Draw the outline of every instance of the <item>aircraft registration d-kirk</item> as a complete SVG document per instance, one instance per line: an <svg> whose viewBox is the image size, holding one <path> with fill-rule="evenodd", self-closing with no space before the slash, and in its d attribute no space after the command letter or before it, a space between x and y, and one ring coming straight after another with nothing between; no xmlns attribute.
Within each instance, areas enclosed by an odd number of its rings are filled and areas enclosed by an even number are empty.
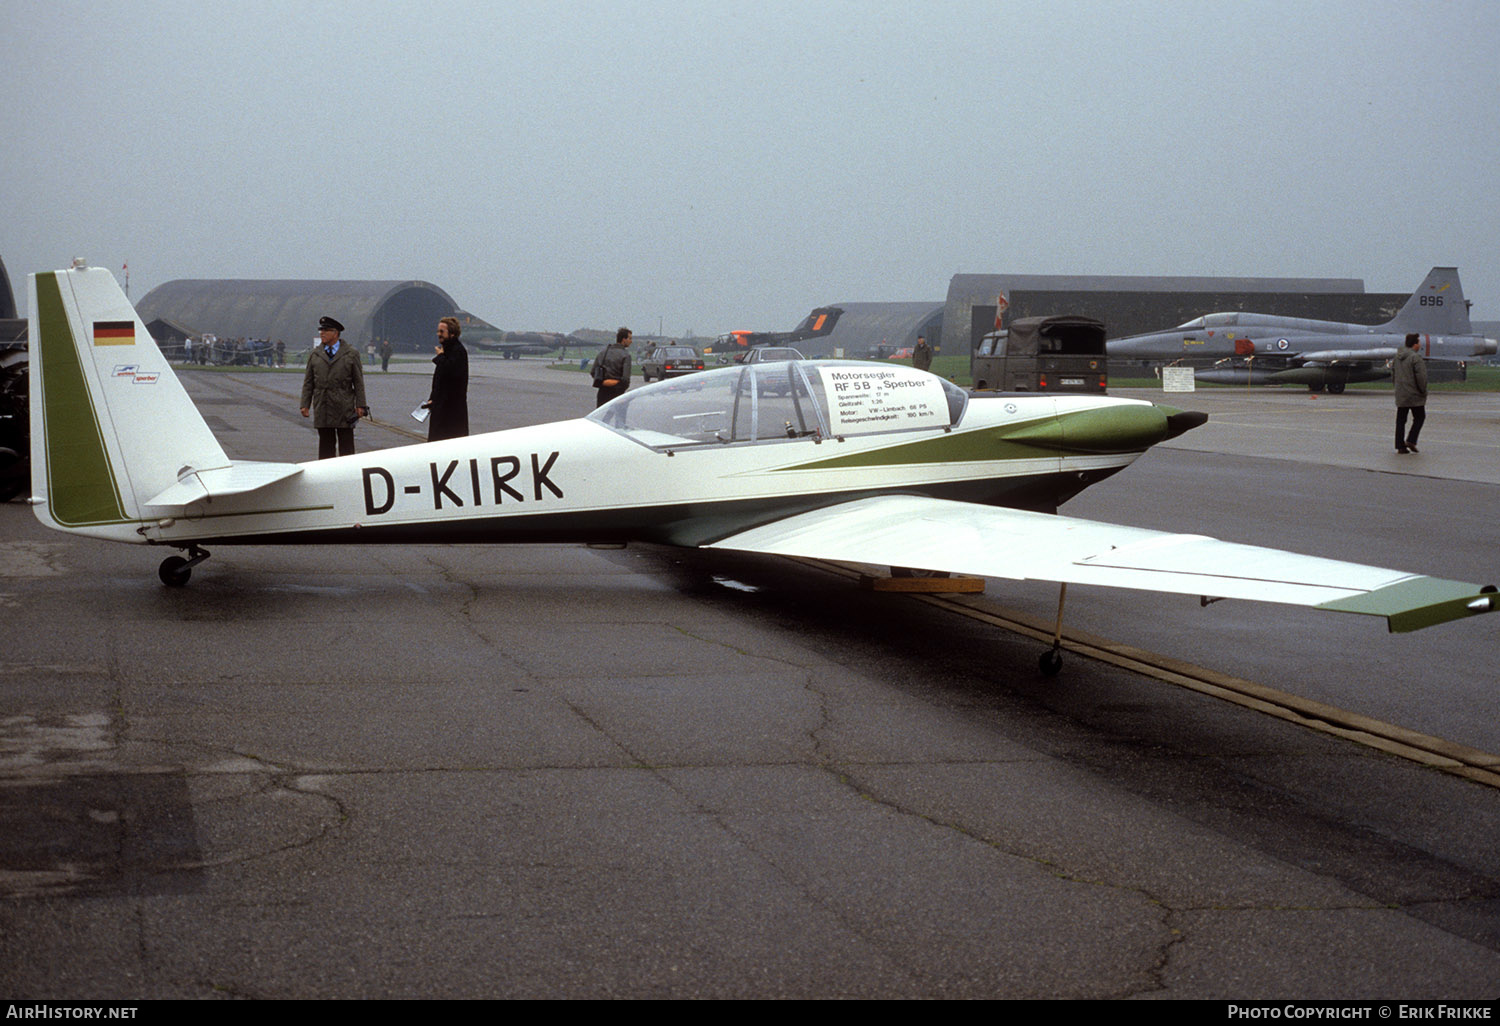
<svg viewBox="0 0 1500 1026"><path fill-rule="evenodd" d="M1496 609L1496 589L1223 541L1058 516L1056 505L1129 465L1152 445L1204 423L1206 416L1130 399L1089 395L972 395L939 377L904 366L838 361L748 364L707 371L638 388L578 419L298 464L236 461L227 457L109 271L80 266L30 276L33 506L42 523L67 533L182 550L159 566L163 582L181 586L214 544L643 542L801 556L982 575L1265 601L1384 616L1391 630L1405 631ZM1061 661L1056 638L1042 668L1053 673Z"/></svg>

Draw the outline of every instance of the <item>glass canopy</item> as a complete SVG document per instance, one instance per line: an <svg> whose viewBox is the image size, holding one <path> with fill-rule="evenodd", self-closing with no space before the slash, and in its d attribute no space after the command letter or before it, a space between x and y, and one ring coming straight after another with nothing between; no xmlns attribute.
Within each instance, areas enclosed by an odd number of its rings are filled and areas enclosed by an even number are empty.
<svg viewBox="0 0 1500 1026"><path fill-rule="evenodd" d="M740 365L691 374L632 390L595 411L588 417L652 449L842 437L909 430L947 428L959 422L968 399L966 391L937 376L905 366L852 361L789 361Z"/></svg>

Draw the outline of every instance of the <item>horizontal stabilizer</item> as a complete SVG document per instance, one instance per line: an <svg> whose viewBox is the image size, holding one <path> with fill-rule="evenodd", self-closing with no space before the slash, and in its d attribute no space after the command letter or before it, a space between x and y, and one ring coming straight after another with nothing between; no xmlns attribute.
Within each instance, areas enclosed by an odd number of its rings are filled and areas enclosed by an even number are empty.
<svg viewBox="0 0 1500 1026"><path fill-rule="evenodd" d="M910 495L876 496L800 514L728 536L710 547L906 567L1014 579L1031 579L1281 603L1385 616L1392 631L1408 630L1497 609L1496 596L1469 584L1192 535L1174 534L1053 515Z"/></svg>
<svg viewBox="0 0 1500 1026"><path fill-rule="evenodd" d="M212 501L214 498L251 493L302 473L302 466L295 464L251 462L233 462L230 466L198 471L188 470L178 481L144 503L143 512L148 515L176 514L185 511L186 507L197 501Z"/></svg>

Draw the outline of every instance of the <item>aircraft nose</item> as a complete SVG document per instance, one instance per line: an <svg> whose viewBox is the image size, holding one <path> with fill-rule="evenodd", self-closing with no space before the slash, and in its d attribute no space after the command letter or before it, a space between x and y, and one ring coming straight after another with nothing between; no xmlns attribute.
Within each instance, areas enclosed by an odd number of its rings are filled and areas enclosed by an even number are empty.
<svg viewBox="0 0 1500 1026"><path fill-rule="evenodd" d="M1131 403L1061 413L1055 418L1027 423L1005 433L1006 440L1065 453L1113 453L1141 451L1194 425L1189 425L1174 431L1170 417L1182 411L1143 403Z"/></svg>
<svg viewBox="0 0 1500 1026"><path fill-rule="evenodd" d="M1109 356L1132 357L1143 355L1143 344L1149 340L1138 338L1106 341L1106 351Z"/></svg>
<svg viewBox="0 0 1500 1026"><path fill-rule="evenodd" d="M1168 434L1164 437L1168 439L1177 437L1187 431L1203 425L1208 421L1209 415L1199 411L1185 411L1163 406L1158 408L1167 415L1167 422Z"/></svg>

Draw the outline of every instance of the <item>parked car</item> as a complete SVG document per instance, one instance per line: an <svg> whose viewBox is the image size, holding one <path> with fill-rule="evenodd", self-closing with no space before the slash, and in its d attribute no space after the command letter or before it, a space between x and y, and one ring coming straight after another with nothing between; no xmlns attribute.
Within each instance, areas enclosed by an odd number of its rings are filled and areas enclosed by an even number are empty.
<svg viewBox="0 0 1500 1026"><path fill-rule="evenodd" d="M766 364L806 360L796 348L763 346L750 349L736 357L736 362L743 364ZM764 395L789 395L795 384L791 376L781 369L768 367L756 372L754 376L759 394Z"/></svg>
<svg viewBox="0 0 1500 1026"><path fill-rule="evenodd" d="M805 359L797 349L789 347L775 347L765 346L751 349L735 358L737 363L752 363L773 362Z"/></svg>
<svg viewBox="0 0 1500 1026"><path fill-rule="evenodd" d="M641 366L643 379L647 382L678 376L704 370L705 366L703 359L692 346L656 346L646 357Z"/></svg>

